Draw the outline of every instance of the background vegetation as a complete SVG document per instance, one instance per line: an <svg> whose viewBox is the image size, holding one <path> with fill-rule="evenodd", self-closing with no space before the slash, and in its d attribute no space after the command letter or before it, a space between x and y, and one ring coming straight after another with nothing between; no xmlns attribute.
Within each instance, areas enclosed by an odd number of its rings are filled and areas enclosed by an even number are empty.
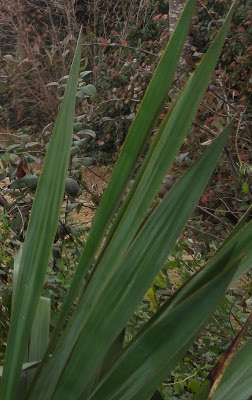
<svg viewBox="0 0 252 400"><path fill-rule="evenodd" d="M95 0L86 2L56 1L38 1L16 0L11 2L0 2L0 94L1 156L0 232L1 246L0 250L1 304L0 312L1 362L5 351L10 316L13 255L24 239L35 190L50 136L64 90L80 24L84 27L80 78L78 83L77 100L71 158L65 190L65 197L43 295L50 298L55 316L61 306L90 228L89 214L86 219L87 208L95 211L110 174L110 167L115 161L159 59L169 38L169 1L115 2ZM251 117L251 52L252 12L247 1L238 1L229 33L211 83L201 103L195 122L165 180L155 201L154 207L202 151L224 127L231 118L235 120L235 128L225 149L225 153L196 209L165 265L127 325L125 335L125 345L130 342L145 322L158 310L165 300L203 265L215 251L251 203L252 165L252 151L249 121ZM166 399L190 399L199 389L200 384L224 351L239 333L247 318L251 307L251 274L248 273L228 292L214 316L176 369L159 390ZM198 5L190 30L190 48L185 52L163 110L159 115L156 127L160 123L189 75L194 71L220 26L230 5L228 1L201 0ZM249 330L244 340L252 336ZM155 128L149 144L155 137ZM92 175L92 170L100 176ZM140 157L138 169L142 161Z"/></svg>

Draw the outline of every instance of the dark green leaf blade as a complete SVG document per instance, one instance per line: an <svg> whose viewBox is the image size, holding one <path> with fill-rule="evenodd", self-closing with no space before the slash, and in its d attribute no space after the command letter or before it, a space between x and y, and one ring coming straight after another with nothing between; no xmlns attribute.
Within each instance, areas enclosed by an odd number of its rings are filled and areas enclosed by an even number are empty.
<svg viewBox="0 0 252 400"><path fill-rule="evenodd" d="M150 151L150 158L147 154L147 162L143 167L144 171L141 176L128 207L125 211L112 239L109 244L89 285L86 290L81 303L81 308L76 319L78 323L73 323L69 331L69 337L64 336L65 343L69 346L69 354L81 331L81 329L89 313L89 310L93 308L96 301L109 283L110 277L114 275L122 258L139 226L155 194L158 187L161 182L187 131L194 117L215 65L224 42L229 25L232 17L233 8L232 6L222 27L196 71L192 75L171 111L165 119L161 127L161 132ZM64 364L62 352L59 349L57 368L53 367L55 361L53 356L49 363L54 371L56 368L60 375L60 369L59 364ZM69 364L68 373L64 375L66 382L70 377L70 366L75 363ZM67 346L63 346L66 358ZM165 149L169 149L169 153L165 152ZM84 377L87 378L87 372Z"/></svg>
<svg viewBox="0 0 252 400"><path fill-rule="evenodd" d="M147 173L147 166L143 180L141 176L141 186L134 198L135 203L132 201L130 208L126 210L125 215L124 222L111 242L111 247L107 249L107 260L102 259L98 269L93 276L90 284L79 309L75 316L74 323L71 320L71 326L63 337L62 341L58 346L56 350L55 356L52 356L48 363L48 371L46 368L39 379L41 385L47 385L53 393L55 383L48 380L53 372L56 380L56 373L59 378L65 367L64 365L77 341L80 334L84 336L84 323L93 309L101 294L109 283L110 279L117 271L119 263L139 226L144 210L137 204L135 215L134 213L135 205L138 199L144 198L143 202L145 210L148 208L157 186L162 179L163 175L167 169L172 158L167 162L165 158L164 150L167 146L172 148L172 152L176 152L179 144L183 138L190 124L210 77L225 38L231 17L232 9L225 23L219 34L214 42L211 46L208 54L201 63L199 72L192 77L185 89L173 108L173 112L165 121L165 126L162 130L163 135L158 138L155 149L155 155L153 158L154 150L151 155ZM68 374L63 374L66 381L71 380L74 374L76 380L76 372L69 365ZM94 371L89 365L88 371L84 375L85 379L90 379ZM40 394L39 385L34 390L34 398ZM157 184L152 176L148 179L153 170L157 179ZM179 139L173 146L173 141L175 136L179 134ZM62 389L56 394L60 397L60 391L63 396L67 394ZM191 112L189 104L193 99L194 103ZM194 85L196 85L195 96L192 95ZM88 340L84 348L91 347ZM98 363L98 359L92 359L92 363ZM184 114L184 110L189 111L189 116ZM162 159L162 167L160 172L160 159ZM165 130L166 124L169 125L169 130ZM79 393L80 388L76 388L76 393ZM78 356L76 351L77 358L80 359L80 350ZM73 361L71 365L78 365ZM150 187L152 191L149 195ZM98 356L102 358L102 353ZM80 281L82 276L77 279ZM48 397L51 395L49 390ZM127 218L130 213L130 219ZM175 125L179 122L178 127ZM144 196L148 197L147 201ZM92 341L92 333L90 336ZM83 347L80 345L79 349Z"/></svg>
<svg viewBox="0 0 252 400"><path fill-rule="evenodd" d="M114 365L104 380L88 400L145 400L155 389L176 365L218 304L230 282L244 251L248 251L252 236L252 223L248 223L243 229L239 237L235 236L231 242L217 254L215 258L183 287L167 302L126 350Z"/></svg>
<svg viewBox="0 0 252 400"><path fill-rule="evenodd" d="M100 268L101 273L100 280L105 286L106 282L106 278L109 274L107 269L112 265L119 261L137 230L163 178L178 150L199 106L201 98L207 86L226 36L233 10L232 6L224 24L208 51L206 55L202 60L198 69L191 77L185 88L173 107L172 111L165 119L155 142L146 161L142 168L143 172L140 172L140 177L133 188L134 194L128 208L121 217L118 225L122 223L121 227L116 227L114 234L117 240L111 240L111 244L106 249L106 255L103 259ZM101 234L101 230L105 223L105 217L110 206L111 199L114 197L113 191L119 183L121 178L117 174L114 182L113 180L113 174L111 183L104 195L104 201L98 209L97 218L94 223L93 234L91 234L84 253L81 259L60 318L60 323L54 333L52 340L52 348L56 340L65 317L73 300L73 297L80 285L80 283L83 278L83 274L90 265ZM127 140L123 149L127 149L127 158L136 146L133 143L131 148L126 146ZM124 155L122 158L122 165L118 163L123 170L127 170L127 163ZM142 104L144 115L148 115L148 109L144 109L144 103ZM96 282L93 286L95 293L98 297ZM134 143L137 135L132 135ZM127 139L131 138L132 129ZM167 154L164 149L170 149ZM120 234L117 233L120 228ZM102 292L102 285L100 288Z"/></svg>
<svg viewBox="0 0 252 400"><path fill-rule="evenodd" d="M85 247L85 251L82 255L75 275L59 317L58 324L52 335L50 346L51 350L57 341L58 335L67 316L80 287L85 274L92 264L96 253L106 231L108 225L112 218L129 179L132 174L141 150L145 146L152 127L158 112L166 97L171 84L185 39L188 32L196 1L194 0L188 0L184 10L177 24L178 27L172 36L156 69L156 71L144 96L141 106L131 127L123 147L122 151L111 178L107 189L102 197L102 200L94 219L89 237Z"/></svg>
<svg viewBox="0 0 252 400"><path fill-rule="evenodd" d="M58 117L56 121L36 193L20 264L20 269L15 298L12 314L8 342L6 358L3 374L1 389L1 399L12 400L18 388L20 374L27 347L34 316L38 305L50 254L57 226L61 204L63 196L72 138L72 128L75 104L75 94L77 85L81 48L81 31L79 38L69 79Z"/></svg>
<svg viewBox="0 0 252 400"><path fill-rule="evenodd" d="M252 372L252 338L246 343L245 343L236 355L235 355L227 369L216 391L213 395L212 400L221 400L225 399L232 400L248 400L252 394L251 380Z"/></svg>
<svg viewBox="0 0 252 400"><path fill-rule="evenodd" d="M166 256L184 225L199 197L217 161L219 154L225 144L230 125L207 150L202 157L174 188L157 210L141 235L132 248L124 263L118 271L112 284L107 289L104 295L100 300L96 310L92 310L92 315L86 315L77 312L75 320L70 329L74 335L81 326L85 319L89 316L94 330L86 332L86 339L83 335L82 351L87 351L87 358L91 361L82 366L83 372L80 385L84 385L89 375L92 376L92 367L94 371L110 343L120 331L133 311L135 305L141 298L154 278ZM98 348L96 341L92 344L98 328L95 321L99 321L98 315L106 315L102 330L102 335L99 339L100 344ZM66 349L70 342L64 342L57 348L60 363L64 357L68 357ZM59 365L54 363L53 356L50 362L49 377L53 371L59 371ZM150 252L150 246L157 237L159 240L154 250ZM184 205L183 209L178 208L178 197ZM39 391L34 390L34 398L39 399ZM48 384L47 380L41 380L41 385ZM176 221L176 228L171 235L171 229L175 226L174 221ZM60 392L58 397L63 396L68 392ZM71 335L68 340L75 341L74 336ZM188 197L188 188L192 188L190 195ZM70 375L64 379L66 384ZM164 240L166 244L164 249L160 251L164 246ZM77 378L75 374L75 381L77 385ZM78 355L81 349L78 348Z"/></svg>
<svg viewBox="0 0 252 400"><path fill-rule="evenodd" d="M113 265L120 261L141 224L155 195L185 136L194 117L204 92L207 86L227 32L231 18L233 9L231 8L223 26L200 64L199 68L192 75L172 109L165 119L162 125L155 141L149 152L132 189L132 195L126 209L123 206L123 212L110 240L105 250L102 254L102 258L99 262L99 268L100 280L105 287L107 278L112 271ZM91 284L95 293L93 297L98 296L96 283L92 280ZM102 290L102 286L98 289Z"/></svg>
<svg viewBox="0 0 252 400"><path fill-rule="evenodd" d="M40 361L44 355L49 341L50 321L51 299L41 296L38 305L35 315L31 331L30 339L29 344L28 358L27 362L31 362ZM31 382L33 375L34 377L35 370L27 372L27 385Z"/></svg>

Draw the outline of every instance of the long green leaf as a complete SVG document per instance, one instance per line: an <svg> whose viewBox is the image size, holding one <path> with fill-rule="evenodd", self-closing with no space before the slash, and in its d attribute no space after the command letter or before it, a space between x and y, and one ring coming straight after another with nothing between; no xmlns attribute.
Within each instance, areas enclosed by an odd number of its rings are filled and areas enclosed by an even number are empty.
<svg viewBox="0 0 252 400"><path fill-rule="evenodd" d="M193 400L206 400L211 399L215 393L219 388L220 382L224 381L223 380L223 373L225 377L227 369L234 360L233 356L237 354L238 348L250 325L252 320L252 313L251 313L237 335L232 341L228 347L224 352L218 361L212 369L201 387L199 392L193 397ZM250 357L247 360L246 357L241 360L242 362L238 369L238 375L242 376L241 375L243 370L243 363L248 367L250 366L246 364ZM237 373L235 378L233 383L238 384L234 381L237 379ZM227 390L227 386L224 390ZM249 259L252 260L252 257Z"/></svg>
<svg viewBox="0 0 252 400"><path fill-rule="evenodd" d="M51 304L50 299L41 296L39 302L35 315L31 330L29 341L27 360L28 363L40 361L43 357L47 347L49 340L50 318L50 306ZM16 292L17 285L20 269L20 264L23 248L21 245L14 257L14 269L13 273L12 296L12 308L15 300ZM27 372L27 376L26 383L31 381L32 377L34 376L35 370L33 369Z"/></svg>
<svg viewBox="0 0 252 400"><path fill-rule="evenodd" d="M75 97L78 75L81 50L81 31L80 33L74 59L64 97L55 125L36 192L20 265L20 271L11 319L6 358L1 387L1 398L5 400L12 400L18 388L19 377L27 347L31 328L43 285L46 271L57 226L63 196L72 140L72 131L75 103Z"/></svg>
<svg viewBox="0 0 252 400"><path fill-rule="evenodd" d="M233 8L232 6L223 26L197 69L186 84L181 94L170 111L165 118L141 168L131 192L132 194L127 209L122 208L124 213L120 218L118 225L114 231L115 239L110 241L103 256L101 271L107 276L107 267L109 269L112 261L114 265L120 259L139 227L166 173L179 149L196 113L202 97L207 87L220 52L223 45L232 15Z"/></svg>
<svg viewBox="0 0 252 400"><path fill-rule="evenodd" d="M60 331L70 310L74 300L77 295L85 274L92 265L94 258L106 231L108 225L114 215L115 210L121 198L127 183L132 174L140 153L143 148L146 144L158 112L166 97L170 87L176 70L176 66L178 61L188 32L196 1L194 0L188 0L184 10L178 22L177 27L170 40L162 56L142 101L141 106L131 127L125 142L121 153L110 180L108 187L104 194L100 205L95 216L89 236L85 247L85 251L82 255L72 283L67 295L58 320L58 323L52 335L47 356L54 347L57 342Z"/></svg>
<svg viewBox="0 0 252 400"><path fill-rule="evenodd" d="M22 367L22 371L26 371L34 368L38 365L39 362L31 362L27 363L24 363ZM0 377L2 377L3 371L3 366L0 366Z"/></svg>
<svg viewBox="0 0 252 400"><path fill-rule="evenodd" d="M227 369L217 389L212 398L212 400L222 400L226 399L231 400L248 400L252 394L252 387L251 383L252 371L252 339L250 339L239 351L234 357Z"/></svg>
<svg viewBox="0 0 252 400"><path fill-rule="evenodd" d="M252 255L252 245L247 255L242 259L230 285L231 286L241 278L251 267L250 258ZM222 245L223 246L231 240L245 225L251 218L252 209L252 205L251 205L243 216L229 235Z"/></svg>
<svg viewBox="0 0 252 400"><path fill-rule="evenodd" d="M231 19L232 9L231 9L222 28L201 63L198 69L191 77L175 104L172 110L165 119L160 129L161 133L157 137L147 156L147 161L143 165L140 171L140 179L136 179L137 183L132 190L132 197L107 247L99 264L99 267L90 284L94 293L93 298L98 297L97 286L101 293L110 275L113 274L113 267L119 262L137 231L154 197L186 134L194 117L213 70L226 35L227 30Z"/></svg>
<svg viewBox="0 0 252 400"><path fill-rule="evenodd" d="M224 41L231 18L232 12L232 8L224 24L212 45L210 47L207 54L203 59L198 69L190 79L181 95L174 106L173 111L165 120L161 128L162 134L158 139L155 149L151 149L152 155L138 186L121 222L118 227L119 233L117 232L100 263L99 268L93 276L76 315L65 335L55 354L48 362L48 367L44 369L39 379L39 382L45 381L48 388L48 399L50 395L50 390L54 391L55 382L51 380L49 384L49 376L54 373L55 381L59 378L64 368L65 363L72 351L87 319L94 305L118 267L119 262L142 221L143 216L149 205L170 164L178 149L189 127L196 112L202 96L206 88ZM94 372L89 369L89 375ZM40 390L34 388L34 393ZM168 155L165 149L169 149ZM89 378L85 373L85 379Z"/></svg>
<svg viewBox="0 0 252 400"><path fill-rule="evenodd" d="M221 150L224 146L230 126L223 133L206 151L201 158L192 168L178 183L157 209L133 244L120 268L115 274L110 284L106 288L95 308L90 308L88 313L84 317L79 307L80 312L76 312L74 320L69 328L70 334L66 332L56 351L57 358L53 356L50 360L48 371L42 372L37 387L33 388L33 399L40 399L40 388L46 385L48 397L44 397L45 400L52 396L55 384L50 378L54 373L54 379L60 379L62 365L64 360L69 362L61 381L60 389L55 394L55 399L66 398L69 394L64 385L68 385L73 373L75 384L71 386L71 394L77 398L91 377L111 344L125 324L133 311L136 303L140 300L154 278L186 222L196 203L216 163ZM83 322L89 318L72 358L68 359L71 355L67 350L75 341L76 330L81 330ZM100 315L107 315L102 324L99 328ZM78 377L75 368L82 371L82 375ZM178 208L178 198L183 206ZM83 296L80 306L82 308Z"/></svg>
<svg viewBox="0 0 252 400"><path fill-rule="evenodd" d="M40 361L44 355L49 342L50 319L51 299L41 296L35 315L34 320L32 326L29 344L28 359L27 361L30 362ZM27 384L29 385L35 373L34 369L27 373Z"/></svg>
<svg viewBox="0 0 252 400"><path fill-rule="evenodd" d="M250 205L250 206L242 217L238 222L234 228L228 236L226 240L224 242L222 246L226 244L229 241L242 229L251 218L252 216L252 205Z"/></svg>
<svg viewBox="0 0 252 400"><path fill-rule="evenodd" d="M14 256L14 266L13 273L12 290L12 309L14 304L14 299L16 295L16 290L17 286L18 278L19 271L21 258L22 254L22 246L20 246L20 247L17 251Z"/></svg>
<svg viewBox="0 0 252 400"><path fill-rule="evenodd" d="M215 258L183 287L166 303L145 328L129 346L114 365L111 370L88 400L145 400L152 394L155 389L171 371L190 345L216 307L228 286L236 269L240 259L249 248L252 237L252 221L244 227L239 236L235 236L232 241L219 252Z"/></svg>
<svg viewBox="0 0 252 400"><path fill-rule="evenodd" d="M236 282L245 274L251 269L251 263L252 251L252 247L251 245L250 249L247 254L241 261L239 266L233 278L230 286L232 287L232 285Z"/></svg>
<svg viewBox="0 0 252 400"><path fill-rule="evenodd" d="M242 259L238 269L237 270L232 280L231 285L239 280L244 274L248 272L248 271L251 267L251 262L250 260L252 256L252 245L247 255ZM244 215L235 227L233 231L231 233L227 240L229 241L232 237L240 231L249 219L251 219L252 208L252 204L248 209Z"/></svg>
<svg viewBox="0 0 252 400"><path fill-rule="evenodd" d="M100 296L117 270L121 259L139 227L164 176L177 152L192 121L199 105L204 92L207 87L208 83L222 47L231 19L233 9L231 9L224 24L199 66L189 80L170 113L166 117L161 127L161 134L159 134L150 151L151 156L147 157L148 163L143 165L144 172L140 173L141 177L130 202L111 240L85 293L74 323L72 320L68 335L64 337L62 348L64 348L65 356L70 353L78 337L81 333L84 322L93 308L96 301ZM64 363L61 351L59 349L58 356L57 370L60 375L60 363L62 369ZM75 361L72 361L67 369L68 373L64 374L64 380L71 379L70 370ZM54 357L50 360L51 368L55 369L54 362ZM88 376L86 371L85 380Z"/></svg>

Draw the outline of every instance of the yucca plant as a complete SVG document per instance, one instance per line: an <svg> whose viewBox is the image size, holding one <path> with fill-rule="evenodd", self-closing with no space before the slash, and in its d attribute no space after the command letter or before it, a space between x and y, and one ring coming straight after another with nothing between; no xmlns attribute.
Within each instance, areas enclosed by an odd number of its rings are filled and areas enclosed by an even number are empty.
<svg viewBox="0 0 252 400"><path fill-rule="evenodd" d="M46 323L41 310L41 295L61 207L70 153L76 89L81 51L81 32L79 37L71 71L59 115L56 121L37 189L21 258L16 260L17 276L6 356L1 385L1 399L64 400L74 399L101 400L145 400L150 398L158 386L168 375L182 357L217 306L227 288L247 270L251 261L252 222L248 222L248 212L216 253L214 258L167 301L126 348L122 349L121 333L135 308L150 286L182 231L213 171L232 127L232 121L190 169L176 184L152 213L148 212L161 183L179 149L196 113L217 61L227 33L233 10L233 4L220 30L198 67L193 73L160 126L157 134L149 149L131 190L125 200L121 203L128 181L132 176L141 151L145 147L158 113L169 90L189 27L196 0L188 0L174 32L157 67L125 142L109 184L98 209L84 250L55 327L46 346L41 344L39 351L30 351L39 345L41 332L48 333L48 302L44 307ZM202 400L207 398L211 385L207 381L201 393ZM247 357L245 353L235 361L239 368ZM91 276L84 287L84 277L92 270Z"/></svg>

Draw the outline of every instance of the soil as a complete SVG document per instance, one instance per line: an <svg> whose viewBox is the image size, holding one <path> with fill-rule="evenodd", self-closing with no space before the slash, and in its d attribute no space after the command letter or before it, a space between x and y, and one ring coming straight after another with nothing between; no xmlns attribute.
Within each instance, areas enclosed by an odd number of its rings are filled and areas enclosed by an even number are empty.
<svg viewBox="0 0 252 400"><path fill-rule="evenodd" d="M82 179L85 183L87 187L88 191L84 190L81 195L77 200L83 205L79 213L75 212L74 215L74 220L78 221L77 225L82 225L91 226L92 220L98 207L101 197L108 184L108 182L112 172L113 166L94 166L90 167L86 167L83 173Z"/></svg>

